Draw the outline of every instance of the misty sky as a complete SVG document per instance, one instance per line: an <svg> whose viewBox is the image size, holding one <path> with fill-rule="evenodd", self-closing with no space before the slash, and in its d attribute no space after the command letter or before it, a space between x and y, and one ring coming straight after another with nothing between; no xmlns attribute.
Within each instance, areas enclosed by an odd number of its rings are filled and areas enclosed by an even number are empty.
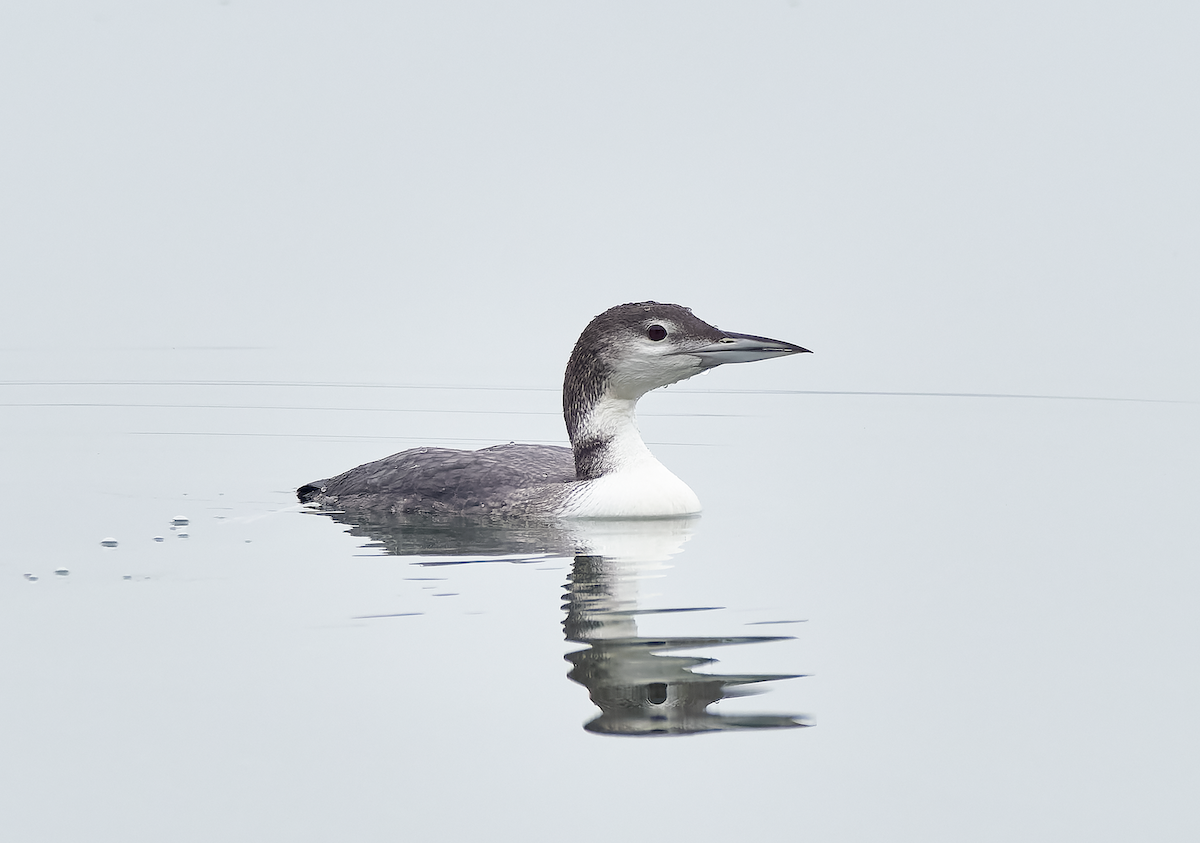
<svg viewBox="0 0 1200 843"><path fill-rule="evenodd" d="M1200 12L1190 3L896 3L749 2L565 3L199 2L67 2L5 5L0 11L2 233L0 339L13 375L78 376L91 348L261 346L282 359L308 354L314 376L418 382L556 382L568 347L586 319L613 303L650 298L682 302L722 327L786 338L817 350L792 388L1009 392L1200 399L1195 323L1198 293ZM504 351L471 357L475 344Z"/></svg>

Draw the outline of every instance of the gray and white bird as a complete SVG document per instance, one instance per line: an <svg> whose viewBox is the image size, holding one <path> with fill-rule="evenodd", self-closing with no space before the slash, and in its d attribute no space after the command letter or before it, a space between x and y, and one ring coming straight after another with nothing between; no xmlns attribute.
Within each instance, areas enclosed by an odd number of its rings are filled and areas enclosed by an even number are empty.
<svg viewBox="0 0 1200 843"><path fill-rule="evenodd" d="M781 340L723 331L705 322L681 305L646 302L617 305L592 319L577 341L566 368L563 389L563 411L571 447L510 443L472 451L425 447L407 450L298 488L299 501L350 512L381 514L419 513L536 519L673 517L699 513L702 505L693 491L654 457L641 438L635 422L636 403L644 394L726 363L750 362L809 351Z"/></svg>

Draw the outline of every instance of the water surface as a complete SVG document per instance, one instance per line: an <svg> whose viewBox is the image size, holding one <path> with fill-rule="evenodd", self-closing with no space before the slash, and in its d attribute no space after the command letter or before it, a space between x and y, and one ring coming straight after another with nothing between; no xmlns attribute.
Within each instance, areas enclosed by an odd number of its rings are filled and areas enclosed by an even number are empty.
<svg viewBox="0 0 1200 843"><path fill-rule="evenodd" d="M897 822L929 839L1112 839L1104 829L1141 827L1157 839L1177 839L1194 814L1194 674L1198 488L1194 406L1012 399L729 393L671 389L644 401L643 433L661 458L696 489L707 509L699 520L557 531L463 529L463 524L351 525L295 506L294 486L410 445L562 440L553 390L408 389L159 378L117 384L85 379L0 386L8 503L0 588L3 632L6 814L43 839L204 840L487 836L497 823L517 825L526 839L609 839L613 826L562 811L588 797L657 835L712 837L756 825L765 833L828 840L883 839Z"/></svg>

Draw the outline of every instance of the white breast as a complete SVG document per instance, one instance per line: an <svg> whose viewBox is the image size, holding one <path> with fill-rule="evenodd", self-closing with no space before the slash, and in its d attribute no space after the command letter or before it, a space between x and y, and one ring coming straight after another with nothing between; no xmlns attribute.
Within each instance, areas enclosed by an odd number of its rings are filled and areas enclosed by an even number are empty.
<svg viewBox="0 0 1200 843"><path fill-rule="evenodd" d="M699 513L702 507L698 498L688 486L656 460L645 461L606 474L599 478L574 484L565 501L559 515L566 518L633 518L678 516Z"/></svg>

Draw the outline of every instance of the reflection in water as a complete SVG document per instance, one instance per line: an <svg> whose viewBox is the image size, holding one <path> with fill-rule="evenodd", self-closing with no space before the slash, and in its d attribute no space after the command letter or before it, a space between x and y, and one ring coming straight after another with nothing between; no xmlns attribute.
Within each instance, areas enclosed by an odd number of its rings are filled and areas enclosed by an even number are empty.
<svg viewBox="0 0 1200 843"><path fill-rule="evenodd" d="M595 521L524 525L457 517L395 516L366 520L340 513L321 513L350 526L350 534L371 539L371 546L399 556L472 556L478 559L515 555L575 555L564 602L566 639L588 646L565 657L573 665L568 677L585 687L602 713L584 726L589 732L619 735L677 735L719 731L807 726L798 714L721 714L708 710L715 702L752 693L741 686L779 679L796 678L796 674L719 674L696 672L694 668L715 664L715 659L675 653L702 648L783 640L786 636L691 637L646 637L638 634L638 616L703 611L708 607L648 610L638 608L638 582L666 568L666 561L681 551L696 522L690 518L631 521Z"/></svg>
<svg viewBox="0 0 1200 843"><path fill-rule="evenodd" d="M717 646L782 640L781 636L697 637L647 637L639 635L636 618L643 615L706 610L702 607L645 611L638 606L638 582L666 567L663 563L682 549L680 545L690 537L691 520L592 523L588 553L577 553L566 590L564 627L567 639L589 646L566 656L573 665L569 678L585 686L602 713L584 727L590 732L623 735L676 735L741 729L798 727L808 725L795 715L747 714L721 714L709 710L709 706L725 698L747 694L739 686L796 676L789 674L746 674L724 675L694 672L694 668L715 663L715 659L671 653Z"/></svg>
<svg viewBox="0 0 1200 843"><path fill-rule="evenodd" d="M557 523L511 523L459 516L365 514L309 510L311 514L330 518L349 527L348 534L370 539L369 547L376 547L391 555L404 556L438 555L443 556L468 556L547 555L567 556L576 552L575 536Z"/></svg>

